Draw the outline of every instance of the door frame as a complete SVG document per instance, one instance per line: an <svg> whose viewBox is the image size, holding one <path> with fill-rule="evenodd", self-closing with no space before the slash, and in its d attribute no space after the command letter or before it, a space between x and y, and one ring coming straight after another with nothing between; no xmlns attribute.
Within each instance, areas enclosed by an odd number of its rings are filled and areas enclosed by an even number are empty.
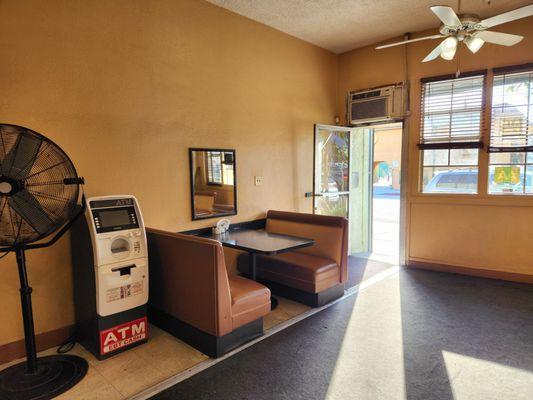
<svg viewBox="0 0 533 400"><path fill-rule="evenodd" d="M400 199L400 236L399 240L400 244L399 255L399 265L403 266L408 264L408 231L409 227L408 225L409 211L408 207L409 201L409 173L408 175L409 167L409 118L406 118L399 121L402 125L402 143L401 150Z"/></svg>
<svg viewBox="0 0 533 400"><path fill-rule="evenodd" d="M409 145L408 147L409 132L406 118L397 120L382 122L370 122L364 125L365 126L371 128L382 125L401 124L401 145L400 164L401 168L400 179L400 204L399 227L399 248L398 265L406 265L407 263L406 241L408 236L407 233L407 204L408 200L407 196L408 190L408 157ZM374 152L373 141L372 144L372 162L374 159ZM371 214L372 221L371 226L373 226L373 209L371 209L372 215Z"/></svg>

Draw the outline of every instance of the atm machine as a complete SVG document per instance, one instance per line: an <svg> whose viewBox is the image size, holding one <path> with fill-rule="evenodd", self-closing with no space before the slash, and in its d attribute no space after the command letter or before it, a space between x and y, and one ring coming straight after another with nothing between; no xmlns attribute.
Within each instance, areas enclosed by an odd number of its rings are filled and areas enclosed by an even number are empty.
<svg viewBox="0 0 533 400"><path fill-rule="evenodd" d="M137 200L133 195L94 197L88 199L85 218L80 218L72 229L71 238L76 324L76 340L101 360L143 343L148 339L147 303L148 299L148 256L145 229L141 212Z"/></svg>

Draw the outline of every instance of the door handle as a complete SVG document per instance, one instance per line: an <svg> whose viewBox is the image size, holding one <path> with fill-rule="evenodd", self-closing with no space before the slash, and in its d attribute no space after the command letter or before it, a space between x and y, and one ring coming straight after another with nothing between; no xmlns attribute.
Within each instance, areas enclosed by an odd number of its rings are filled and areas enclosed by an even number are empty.
<svg viewBox="0 0 533 400"><path fill-rule="evenodd" d="M305 195L306 198L313 197L321 197L324 195L320 194L316 194L312 192L306 192Z"/></svg>

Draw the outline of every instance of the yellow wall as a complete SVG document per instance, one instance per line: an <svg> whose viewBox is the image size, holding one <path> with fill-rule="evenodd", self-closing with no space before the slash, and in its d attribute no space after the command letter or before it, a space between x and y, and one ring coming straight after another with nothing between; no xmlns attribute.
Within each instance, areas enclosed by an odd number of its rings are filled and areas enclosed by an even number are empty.
<svg viewBox="0 0 533 400"><path fill-rule="evenodd" d="M419 138L420 104L420 78L456 72L457 62L447 62L440 59L427 63L419 62L439 43L436 41L424 41L407 46L408 75L411 82L411 116L409 120L408 204L407 227L407 255L410 260L533 275L531 240L533 236L533 198L487 196L486 189L488 156L482 151L480 158L480 194L475 196L421 195L418 190L419 178L419 152L416 146ZM405 80L404 47L399 47L376 51L373 45L346 53L339 57L338 113L343 113L343 101L347 91L388 84ZM520 64L533 61L533 18L526 19L497 27L499 31L524 35L525 39L519 44L509 48L501 46L485 45L476 55L472 55L464 46L460 46L459 59L462 72L501 66ZM422 36L435 32L431 31L418 34Z"/></svg>
<svg viewBox="0 0 533 400"><path fill-rule="evenodd" d="M99 1L73 0L2 0L0 4L0 51L2 58L0 65L0 121L29 127L50 137L68 153L87 183L85 189L88 195L130 193L138 196L147 225L175 231L211 225L214 220L193 222L190 216L188 147L236 148L239 214L233 221L249 220L262 216L267 209L312 211L303 193L312 189L312 131L314 122L332 123L335 112L337 57L326 51L200 0L103 0ZM51 330L74 323L68 241L67 236L52 248L28 252L29 273L34 292L36 332ZM22 338L17 274L14 258L11 254L0 262L0 321L0 345ZM253 186L253 175L264 176L264 187Z"/></svg>

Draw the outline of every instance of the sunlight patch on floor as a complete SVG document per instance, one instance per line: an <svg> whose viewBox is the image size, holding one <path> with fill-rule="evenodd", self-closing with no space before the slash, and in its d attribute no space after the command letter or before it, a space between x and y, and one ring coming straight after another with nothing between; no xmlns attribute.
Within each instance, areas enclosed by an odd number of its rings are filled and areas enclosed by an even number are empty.
<svg viewBox="0 0 533 400"><path fill-rule="evenodd" d="M484 400L517 399L530 400L533 395L533 372L512 367L499 362L494 362L476 358L447 351L442 351L443 356L454 398L454 400L470 400L475 399Z"/></svg>
<svg viewBox="0 0 533 400"><path fill-rule="evenodd" d="M370 287L359 293L355 301L352 313L346 327L343 341L331 379L326 398L331 400L364 399L393 399L401 400L405 399L405 384L399 276L398 273L384 280L381 284ZM377 296L383 301L376 301Z"/></svg>

